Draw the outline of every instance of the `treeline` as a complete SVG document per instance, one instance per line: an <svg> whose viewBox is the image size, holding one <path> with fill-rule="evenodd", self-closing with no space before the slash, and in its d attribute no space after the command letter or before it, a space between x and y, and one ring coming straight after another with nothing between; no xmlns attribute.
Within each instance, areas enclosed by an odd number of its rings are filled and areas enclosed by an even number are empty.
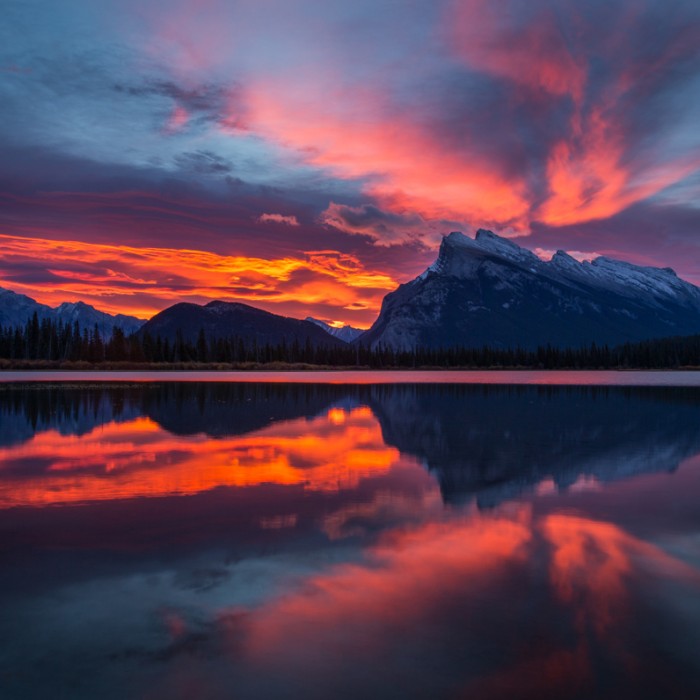
<svg viewBox="0 0 700 700"><path fill-rule="evenodd" d="M536 350L456 347L440 349L420 348L409 351L399 351L383 347L371 349L360 344L343 346L314 346L309 342L302 344L297 341L277 344L251 342L239 337L219 338L208 337L201 330L196 341L192 342L179 335L172 341L146 333L127 336L117 327L109 337L104 339L98 328L82 329L79 324L66 324L48 319L40 321L36 314L25 325L0 328L0 359L12 362L88 363L97 365L101 363L197 364L303 364L325 366L356 366L376 368L455 367L522 367L548 369L623 368L675 368L685 366L700 366L700 335L653 340L610 347L596 344L576 349L569 348L541 347Z"/></svg>

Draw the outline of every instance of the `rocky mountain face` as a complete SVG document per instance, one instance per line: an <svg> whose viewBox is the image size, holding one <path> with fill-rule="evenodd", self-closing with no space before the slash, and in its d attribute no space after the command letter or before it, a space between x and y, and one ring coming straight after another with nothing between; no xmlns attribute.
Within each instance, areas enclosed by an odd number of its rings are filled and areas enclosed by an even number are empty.
<svg viewBox="0 0 700 700"><path fill-rule="evenodd" d="M312 322L277 315L242 303L214 301L202 306L190 303L182 303L176 304L155 315L141 328L140 332L175 340L179 331L185 341L196 342L201 329L210 338L224 338L237 337L248 343L256 342L260 345L268 344L275 345L285 342L289 345L296 342L303 346L308 342L315 346L323 346L344 345L343 341L336 339Z"/></svg>
<svg viewBox="0 0 700 700"><path fill-rule="evenodd" d="M115 327L119 327L128 335L134 332L143 325L144 321L137 318L120 314L113 316L107 313L102 312L83 302L65 302L54 308L36 301L25 295L0 288L0 327L23 325L36 313L40 321L46 319L72 324L78 322L83 329L93 329L96 324L100 332L105 337L109 337Z"/></svg>
<svg viewBox="0 0 700 700"><path fill-rule="evenodd" d="M73 323L78 322L82 328L93 329L96 324L102 335L107 336L111 335L113 327L120 327L127 336L135 332L146 322L144 320L122 314L112 315L99 311L90 305L80 302L64 302L54 310L55 315L63 321Z"/></svg>
<svg viewBox="0 0 700 700"><path fill-rule="evenodd" d="M593 342L611 345L654 338L700 333L700 289L678 277L672 269L644 267L604 257L588 262L579 262L560 249L547 263L531 252L489 231L479 230L475 240L455 231L444 238L436 262L418 277L385 297L378 320L357 341L375 348L380 345L406 350L416 347L484 346L531 349L549 344L560 347L579 347Z"/></svg>
<svg viewBox="0 0 700 700"><path fill-rule="evenodd" d="M334 327L323 321L308 316L305 320L315 324L334 337L339 339L347 343L351 343L365 332L363 329L360 329L347 325L340 327Z"/></svg>
<svg viewBox="0 0 700 700"><path fill-rule="evenodd" d="M36 312L40 320L52 316L53 310L51 307L41 304L23 294L18 294L9 290L0 288L0 326L4 327L24 324Z"/></svg>

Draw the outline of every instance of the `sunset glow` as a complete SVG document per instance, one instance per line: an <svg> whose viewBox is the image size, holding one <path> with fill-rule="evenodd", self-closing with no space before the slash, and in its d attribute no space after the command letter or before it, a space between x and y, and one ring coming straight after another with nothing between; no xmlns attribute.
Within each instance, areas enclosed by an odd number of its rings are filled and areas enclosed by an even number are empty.
<svg viewBox="0 0 700 700"><path fill-rule="evenodd" d="M393 3L283 2L200 0L50 3L15 3L6 14L0 52L0 94L3 106L0 170L0 286L48 303L83 300L105 311L147 317L177 301L239 300L286 316L322 318L366 328L375 320L384 294L421 273L432 261L443 234L487 227L532 249L593 252L674 269L685 279L700 283L699 215L700 11L696 3L678 1L670 13L663 2L568 3L468 0L416 1L398 11Z"/></svg>
<svg viewBox="0 0 700 700"><path fill-rule="evenodd" d="M162 308L181 301L205 302L216 299L241 301L272 310L283 301L293 305L296 309L311 308L333 298L338 306L337 315L342 318L348 309L363 310L368 321L377 313L384 294L395 286L395 281L385 274L365 270L359 260L353 256L332 251L310 251L302 258L269 259L219 255L205 251L159 248L141 248L33 238L18 238L0 235L0 254L8 267L20 266L35 259L41 260L50 279L42 284L15 284L15 291L30 295L41 303L56 305L64 301L85 300L110 313L126 312L146 319ZM295 277L304 271L304 279Z"/></svg>

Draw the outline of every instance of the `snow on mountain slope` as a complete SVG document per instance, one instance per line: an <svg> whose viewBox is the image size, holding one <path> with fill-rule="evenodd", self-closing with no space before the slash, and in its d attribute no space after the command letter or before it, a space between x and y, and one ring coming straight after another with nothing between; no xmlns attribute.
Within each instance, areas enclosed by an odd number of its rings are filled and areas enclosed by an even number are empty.
<svg viewBox="0 0 700 700"><path fill-rule="evenodd" d="M418 279L424 278L431 272L464 276L472 273L479 264L481 256L489 254L527 268L531 272L553 277L581 281L632 296L644 294L659 298L690 298L700 303L700 289L679 278L671 268L659 268L640 266L624 261L601 256L591 261L580 262L562 250L557 251L549 262L543 261L533 253L504 238L484 229L479 229L474 240L459 232L453 232L444 238L443 245L445 249L456 249L470 252L467 256L455 256L447 254L442 248L437 260Z"/></svg>
<svg viewBox="0 0 700 700"><path fill-rule="evenodd" d="M102 312L83 302L64 302L54 309L56 317L66 322L73 323L77 322L84 328L92 329L96 324L102 335L111 335L113 327L120 327L128 335L136 331L145 323L143 320L121 314L115 316Z"/></svg>
<svg viewBox="0 0 700 700"><path fill-rule="evenodd" d="M308 316L305 320L306 320L315 324L334 337L348 343L352 342L365 332L363 330L347 325L340 327L334 327L323 321Z"/></svg>
<svg viewBox="0 0 700 700"><path fill-rule="evenodd" d="M456 231L443 238L437 260L423 273L385 297L379 318L360 340L372 346L385 345L397 348L462 346L533 347L549 343L566 348L595 342L612 344L649 338L700 333L700 289L681 279L671 269L644 267L604 257L588 262L579 262L563 251L558 251L550 261L543 261L533 253L489 231L479 230L473 239Z"/></svg>
<svg viewBox="0 0 700 700"><path fill-rule="evenodd" d="M120 314L114 316L98 310L83 302L65 302L54 308L37 302L29 297L0 287L0 326L6 327L11 326L24 325L36 312L40 321L47 318L65 323L73 323L78 322L82 328L92 330L96 324L103 336L111 335L113 328L119 326L127 335L137 330L144 322L143 320Z"/></svg>

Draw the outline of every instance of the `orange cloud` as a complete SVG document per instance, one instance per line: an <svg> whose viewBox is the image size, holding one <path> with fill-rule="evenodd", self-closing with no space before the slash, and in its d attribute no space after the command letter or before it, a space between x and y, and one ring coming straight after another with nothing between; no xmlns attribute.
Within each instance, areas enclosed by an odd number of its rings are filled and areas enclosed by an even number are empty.
<svg viewBox="0 0 700 700"><path fill-rule="evenodd" d="M314 314L314 308L338 307L334 315L340 320L366 326L374 320L386 292L395 288L398 283L387 274L365 268L357 257L335 251L312 251L301 257L262 258L221 255L205 251L123 246L0 235L0 254L7 269L12 270L41 259L45 281L19 282L9 277L12 289L51 305L75 299L85 300L108 312L128 313L145 318L173 303L184 301L200 303L215 299L241 301L279 312L280 307L293 310L301 317Z"/></svg>
<svg viewBox="0 0 700 700"><path fill-rule="evenodd" d="M697 158L685 157L670 163L656 165L645 170L643 179L639 179L636 172L625 160L625 152L620 127L603 116L604 110L599 108L586 116L578 115L584 124L570 140L557 142L553 147L547 163L549 196L535 214L536 218L555 227L590 220L608 218L632 204L653 195L694 172L699 164Z"/></svg>

